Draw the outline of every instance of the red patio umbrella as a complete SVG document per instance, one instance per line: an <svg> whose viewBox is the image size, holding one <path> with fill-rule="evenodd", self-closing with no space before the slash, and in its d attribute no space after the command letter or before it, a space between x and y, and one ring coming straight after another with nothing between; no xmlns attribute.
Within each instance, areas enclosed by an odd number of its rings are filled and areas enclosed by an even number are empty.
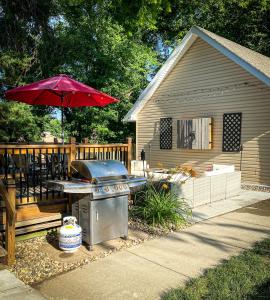
<svg viewBox="0 0 270 300"><path fill-rule="evenodd" d="M5 94L5 99L22 102L32 105L39 105L60 106L62 111L61 115L62 127L62 142L64 142L63 119L63 107L97 106L103 107L109 104L118 102L119 100L86 85L75 80L64 74L59 75L30 84L9 90Z"/></svg>

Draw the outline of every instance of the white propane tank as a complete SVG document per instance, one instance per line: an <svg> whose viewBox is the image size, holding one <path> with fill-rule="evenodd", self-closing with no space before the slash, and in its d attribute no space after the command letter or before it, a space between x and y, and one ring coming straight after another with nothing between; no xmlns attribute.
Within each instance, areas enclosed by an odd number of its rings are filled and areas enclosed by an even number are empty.
<svg viewBox="0 0 270 300"><path fill-rule="evenodd" d="M82 242L82 231L81 227L77 224L77 220L76 217L70 216L63 218L63 225L60 229L59 236L59 248L64 251L67 252L72 253L74 252L81 246Z"/></svg>

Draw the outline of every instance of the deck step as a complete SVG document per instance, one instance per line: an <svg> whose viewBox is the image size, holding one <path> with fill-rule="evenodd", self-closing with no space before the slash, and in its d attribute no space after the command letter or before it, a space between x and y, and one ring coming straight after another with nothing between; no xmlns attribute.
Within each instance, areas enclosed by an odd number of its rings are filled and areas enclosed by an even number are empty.
<svg viewBox="0 0 270 300"><path fill-rule="evenodd" d="M42 217L28 220L24 221L16 222L16 235L26 234L29 233L42 230L61 226L62 224L62 219L65 214L57 213L46 217ZM4 232L5 228L5 225L0 225L0 231Z"/></svg>
<svg viewBox="0 0 270 300"><path fill-rule="evenodd" d="M23 227L16 229L16 235L26 234L29 233L42 230L47 229L58 227L62 225L62 220L58 220L56 221L49 222L43 223L41 223L34 225Z"/></svg>

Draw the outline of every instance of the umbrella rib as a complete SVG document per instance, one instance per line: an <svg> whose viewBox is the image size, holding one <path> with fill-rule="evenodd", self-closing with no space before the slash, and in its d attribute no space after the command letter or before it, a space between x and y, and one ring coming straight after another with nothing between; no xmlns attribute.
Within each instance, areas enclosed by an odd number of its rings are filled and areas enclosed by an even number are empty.
<svg viewBox="0 0 270 300"><path fill-rule="evenodd" d="M47 90L50 92L60 97L61 97L61 93L57 93L56 91L52 90ZM62 93L63 93L63 92L62 91Z"/></svg>
<svg viewBox="0 0 270 300"><path fill-rule="evenodd" d="M48 89L45 89L41 90L41 94L40 92L39 94L35 99L34 98L33 105L40 105L42 104L37 104L37 102L43 94L47 91L50 93L54 94L58 96L59 96L59 98L61 97L60 94L59 94L56 92L52 90ZM55 105L43 104L46 105L53 106ZM58 104L57 106L59 106Z"/></svg>
<svg viewBox="0 0 270 300"><path fill-rule="evenodd" d="M37 104L36 103L41 95L43 94L45 90L41 90L41 91L38 95L38 96L34 98L32 105L39 105Z"/></svg>

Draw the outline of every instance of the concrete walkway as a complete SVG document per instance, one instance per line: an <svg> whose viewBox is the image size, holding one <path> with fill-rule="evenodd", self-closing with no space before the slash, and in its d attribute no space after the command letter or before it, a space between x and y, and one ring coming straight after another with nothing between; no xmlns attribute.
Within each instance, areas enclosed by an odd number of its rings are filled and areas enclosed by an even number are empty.
<svg viewBox="0 0 270 300"><path fill-rule="evenodd" d="M242 206L247 204L250 206L222 215L223 211L212 205L207 212L206 207L201 207L201 211L196 209L196 218L206 219L209 213L213 218L202 221L182 231L171 234L165 237L146 242L136 247L125 250L104 258L78 269L56 277L46 281L37 286L41 293L49 299L89 299L93 300L112 299L159 299L168 289L177 287L190 278L199 275L207 268L215 266L231 256L236 255L248 248L256 241L269 237L270 233L270 200L263 201L256 204L249 204L270 198L270 193L246 192L236 199Z"/></svg>
<svg viewBox="0 0 270 300"><path fill-rule="evenodd" d="M23 299L32 300L45 300L45 298L37 291L26 285L21 281L14 276L10 271L6 270L0 270L0 299L3 300L25 300Z"/></svg>

